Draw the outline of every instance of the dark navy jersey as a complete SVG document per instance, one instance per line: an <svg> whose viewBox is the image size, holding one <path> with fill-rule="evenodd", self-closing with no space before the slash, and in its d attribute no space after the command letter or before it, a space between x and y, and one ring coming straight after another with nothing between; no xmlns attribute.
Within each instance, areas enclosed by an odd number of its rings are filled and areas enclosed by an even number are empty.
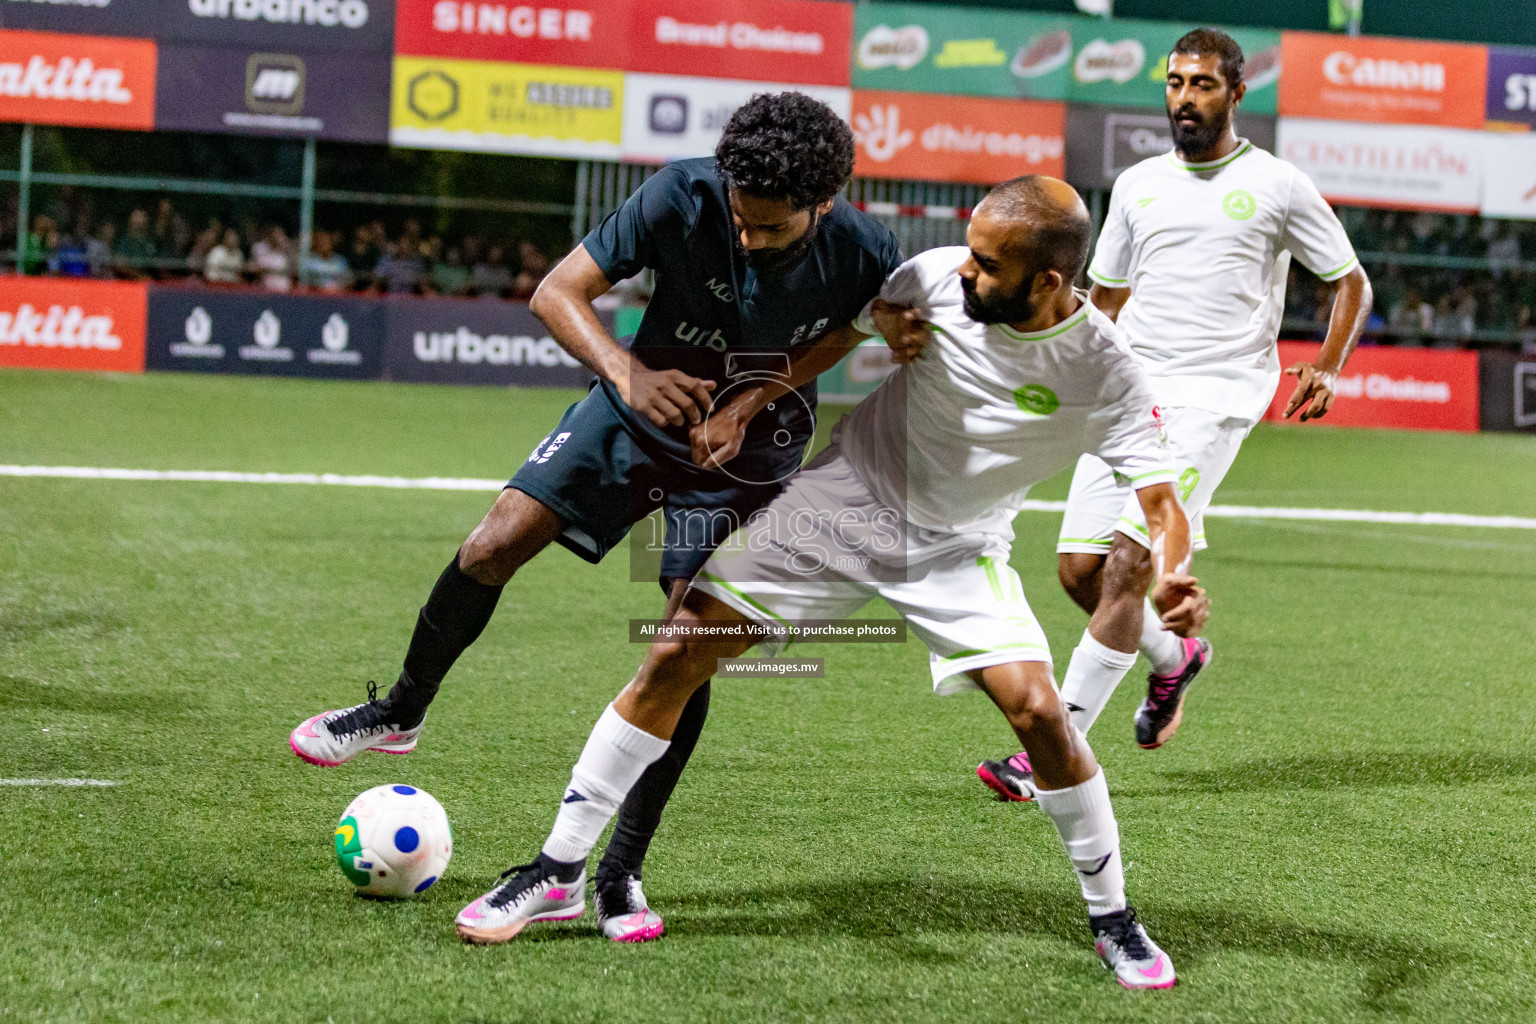
<svg viewBox="0 0 1536 1024"><path fill-rule="evenodd" d="M850 322L878 292L886 276L903 261L897 241L887 229L839 197L828 215L821 218L811 253L788 270L759 276L748 264L736 236L725 187L716 174L712 158L679 161L662 169L584 239L583 247L614 284L650 267L655 273L655 288L631 347L636 357L651 370L676 369L717 384L713 394L717 403L767 377L788 375L788 351ZM754 465L778 478L787 459L797 461L814 428L815 381L770 405L751 420L741 454L725 468L739 473ZM659 428L624 404L613 385L605 380L599 385L624 416L637 441L657 454L692 464L686 426Z"/></svg>

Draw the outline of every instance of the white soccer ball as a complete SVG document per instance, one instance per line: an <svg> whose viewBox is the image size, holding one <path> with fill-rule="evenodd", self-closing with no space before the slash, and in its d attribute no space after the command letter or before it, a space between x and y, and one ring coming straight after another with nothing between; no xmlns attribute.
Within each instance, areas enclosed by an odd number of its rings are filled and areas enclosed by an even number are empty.
<svg viewBox="0 0 1536 1024"><path fill-rule="evenodd" d="M438 801L423 790L407 785L382 785L363 792L348 805L334 832L334 848L339 867L361 895L384 898L400 898L422 893L442 877L452 854L452 836L447 816Z"/></svg>

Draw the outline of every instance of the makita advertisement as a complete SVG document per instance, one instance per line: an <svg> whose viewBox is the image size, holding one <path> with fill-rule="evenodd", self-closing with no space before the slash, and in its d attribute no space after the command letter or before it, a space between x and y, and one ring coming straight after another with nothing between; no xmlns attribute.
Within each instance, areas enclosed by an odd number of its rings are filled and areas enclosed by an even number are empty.
<svg viewBox="0 0 1536 1024"><path fill-rule="evenodd" d="M91 127L148 129L153 126L157 45L151 40L0 30L0 120Z"/></svg>
<svg viewBox="0 0 1536 1024"><path fill-rule="evenodd" d="M145 369L146 287L142 283L82 281L68 279L8 276L0 278L0 366L44 369L137 372Z"/></svg>
<svg viewBox="0 0 1536 1024"><path fill-rule="evenodd" d="M272 48L282 51L323 51L358 50L390 54L393 44L395 13L394 0L159 0L160 8L158 37L164 40L200 42L253 48Z"/></svg>
<svg viewBox="0 0 1536 1024"><path fill-rule="evenodd" d="M559 346L525 304L461 299L402 299L387 302L385 376L391 380L454 384L510 386L585 387L593 375ZM613 331L612 313L599 313L605 328Z"/></svg>
<svg viewBox="0 0 1536 1024"><path fill-rule="evenodd" d="M175 130L287 136L308 136L345 141L383 143L388 139L388 108L385 102L391 82L391 63L388 55L369 53L289 53L167 44L161 48L161 66L156 95L156 128Z"/></svg>
<svg viewBox="0 0 1536 1024"><path fill-rule="evenodd" d="M191 287L158 287L151 290L149 305L149 341L146 362L149 369L377 380L382 374L383 305L368 299L247 292L227 292Z"/></svg>
<svg viewBox="0 0 1536 1024"><path fill-rule="evenodd" d="M149 37L153 35L158 20L159 0L0 0L0 25L8 28L81 34Z"/></svg>

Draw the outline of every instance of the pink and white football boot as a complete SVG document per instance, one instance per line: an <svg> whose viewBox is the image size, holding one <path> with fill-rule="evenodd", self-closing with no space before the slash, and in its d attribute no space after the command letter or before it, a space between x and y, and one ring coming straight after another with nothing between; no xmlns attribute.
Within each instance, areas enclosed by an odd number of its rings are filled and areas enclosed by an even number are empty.
<svg viewBox="0 0 1536 1024"><path fill-rule="evenodd" d="M615 942L640 943L658 938L663 934L664 926L661 915L649 907L641 886L641 878L637 872L605 878L600 870L595 893L595 904L599 924L605 936Z"/></svg>
<svg viewBox="0 0 1536 1024"><path fill-rule="evenodd" d="M369 701L349 708L328 711L307 719L291 732L289 740L293 753L308 763L323 766L339 766L364 750L395 754L408 754L415 749L423 723L419 721L409 728L388 721L392 709L376 699L376 686L371 680L368 685Z"/></svg>
<svg viewBox="0 0 1536 1024"><path fill-rule="evenodd" d="M563 865L541 854L533 863L511 867L501 875L502 882L461 910L455 919L456 931L465 942L481 945L504 943L514 938L528 925L541 922L573 920L582 916L585 909L586 874L584 865Z"/></svg>
<svg viewBox="0 0 1536 1024"><path fill-rule="evenodd" d="M1164 989L1173 987L1178 980L1169 956L1152 941L1137 918L1133 907L1121 911L1089 917L1095 940L1095 949L1105 966L1114 972L1120 984L1129 989Z"/></svg>

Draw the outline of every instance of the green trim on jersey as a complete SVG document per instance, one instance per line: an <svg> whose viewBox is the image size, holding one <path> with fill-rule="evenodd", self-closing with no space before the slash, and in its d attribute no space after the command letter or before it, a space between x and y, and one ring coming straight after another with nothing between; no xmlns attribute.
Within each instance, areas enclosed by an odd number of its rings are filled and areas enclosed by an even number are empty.
<svg viewBox="0 0 1536 1024"><path fill-rule="evenodd" d="M775 613L732 584L710 573L701 570L699 575L709 582L714 583L722 587L772 619L787 625L788 621Z"/></svg>
<svg viewBox="0 0 1536 1024"><path fill-rule="evenodd" d="M1005 324L997 325L1003 333L1014 340L1021 341L1040 341L1055 337L1068 331L1082 323L1087 318L1091 303L1085 300L1080 307L1079 311L1052 328L1048 328L1042 331L1025 333L1016 331Z"/></svg>
<svg viewBox="0 0 1536 1024"><path fill-rule="evenodd" d="M1025 649L1049 652L1048 646L1031 642L1016 642L985 649L968 649L940 659L941 663L949 663L983 655L988 655L1016 649Z"/></svg>
<svg viewBox="0 0 1536 1024"><path fill-rule="evenodd" d="M1105 540L1097 538L1086 538L1058 537L1058 544L1068 543L1100 546L1108 548L1112 546L1112 540Z"/></svg>
<svg viewBox="0 0 1536 1024"><path fill-rule="evenodd" d="M1147 528L1124 516L1120 516L1117 520L1117 527L1122 526L1128 526L1134 529L1135 531L1143 536L1149 536Z"/></svg>
<svg viewBox="0 0 1536 1024"><path fill-rule="evenodd" d="M1088 276L1095 281L1108 287L1119 287L1128 284L1128 278L1124 279L1114 278L1108 277L1090 267L1087 272Z"/></svg>
<svg viewBox="0 0 1536 1024"><path fill-rule="evenodd" d="M1188 163L1179 159L1172 150L1167 154L1169 161L1176 167L1183 170L1202 172L1221 168L1231 163L1253 149L1252 145L1247 139L1241 139L1239 147L1225 158L1217 161L1202 163Z"/></svg>
<svg viewBox="0 0 1536 1024"><path fill-rule="evenodd" d="M1350 259L1336 269L1321 273L1316 275L1320 280L1327 281L1335 280L1347 274L1359 264L1358 258L1352 255Z"/></svg>

